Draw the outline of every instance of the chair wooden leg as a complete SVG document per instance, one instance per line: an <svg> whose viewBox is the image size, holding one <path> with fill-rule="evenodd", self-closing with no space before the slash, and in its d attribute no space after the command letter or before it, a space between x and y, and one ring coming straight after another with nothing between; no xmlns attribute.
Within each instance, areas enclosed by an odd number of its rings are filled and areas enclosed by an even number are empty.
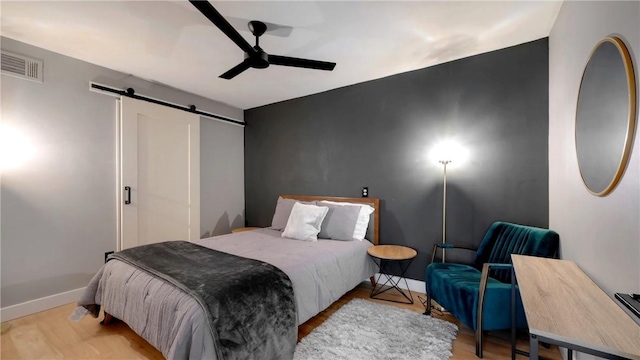
<svg viewBox="0 0 640 360"><path fill-rule="evenodd" d="M432 300L428 293L427 292L427 297L425 307L426 308L424 314L425 315L431 315L431 311L432 307L431 304L431 300Z"/></svg>
<svg viewBox="0 0 640 360"><path fill-rule="evenodd" d="M479 327L476 331L476 355L479 359L483 357L483 333L481 327Z"/></svg>
<svg viewBox="0 0 640 360"><path fill-rule="evenodd" d="M371 276L370 279L371 285L375 288L376 285L375 276Z"/></svg>
<svg viewBox="0 0 640 360"><path fill-rule="evenodd" d="M489 266L486 262L483 266L483 268L479 287L478 302L476 322L476 355L479 359L483 357L482 350L483 345L482 341L483 335L483 319L484 301L485 295L488 279L489 270Z"/></svg>

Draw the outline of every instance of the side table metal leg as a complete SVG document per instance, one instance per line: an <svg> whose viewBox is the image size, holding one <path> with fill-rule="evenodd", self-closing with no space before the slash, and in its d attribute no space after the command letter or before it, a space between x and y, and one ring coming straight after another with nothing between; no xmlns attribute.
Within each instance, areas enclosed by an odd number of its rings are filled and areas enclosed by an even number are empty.
<svg viewBox="0 0 640 360"><path fill-rule="evenodd" d="M569 360L573 360L573 350L569 348L567 350L567 359Z"/></svg>
<svg viewBox="0 0 640 360"><path fill-rule="evenodd" d="M413 304L414 302L412 294L407 282L406 277L403 276L402 278L404 279L405 285L407 290L409 294L408 298L404 292L405 291L402 291L403 295L410 301L410 304Z"/></svg>
<svg viewBox="0 0 640 360"><path fill-rule="evenodd" d="M376 284L371 291L370 298L378 299L377 296L390 290L394 289L402 295L407 301L406 302L388 299L379 299L393 302L409 304L414 304L413 298L406 279L405 274L413 259L410 259L404 268L401 264L406 260L386 260L380 259L379 262L375 262L379 269L379 273L376 280ZM400 270L400 276L396 282L390 268L394 262L398 264L398 270ZM404 279L405 285L409 294L409 295L399 286L402 279ZM382 276L385 276L385 281L381 283Z"/></svg>

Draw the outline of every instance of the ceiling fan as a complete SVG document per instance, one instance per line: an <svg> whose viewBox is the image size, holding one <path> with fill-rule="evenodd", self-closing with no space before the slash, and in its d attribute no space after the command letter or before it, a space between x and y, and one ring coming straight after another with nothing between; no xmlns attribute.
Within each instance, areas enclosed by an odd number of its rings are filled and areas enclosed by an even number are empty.
<svg viewBox="0 0 640 360"><path fill-rule="evenodd" d="M192 5L197 9L224 33L228 37L245 52L245 57L243 61L220 76L220 78L227 79L231 79L250 68L262 69L274 65L297 67L330 71L334 69L336 63L267 54L259 45L259 37L265 33L267 27L263 22L257 21L250 21L248 25L250 30L256 38L256 45L252 47L230 24L207 0L189 0Z"/></svg>

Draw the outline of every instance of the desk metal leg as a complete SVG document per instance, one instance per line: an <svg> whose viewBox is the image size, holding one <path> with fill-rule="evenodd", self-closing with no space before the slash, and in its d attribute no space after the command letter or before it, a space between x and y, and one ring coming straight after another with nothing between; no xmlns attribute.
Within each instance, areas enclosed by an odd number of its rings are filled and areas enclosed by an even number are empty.
<svg viewBox="0 0 640 360"><path fill-rule="evenodd" d="M530 335L530 342L529 359L532 360L538 360L538 354L539 346L538 339L537 335L531 334Z"/></svg>
<svg viewBox="0 0 640 360"><path fill-rule="evenodd" d="M516 355L531 356L530 353L516 348L517 338L517 333L516 300L516 279L515 270L512 266L511 283L511 359L514 360L516 359ZM536 357L529 357L532 359L545 359L541 357L539 358L536 352ZM536 345L538 342L536 338ZM530 335L533 337L534 335Z"/></svg>
<svg viewBox="0 0 640 360"><path fill-rule="evenodd" d="M516 356L516 299L515 276L515 271L512 266L511 277L511 356L512 360L515 360Z"/></svg>
<svg viewBox="0 0 640 360"><path fill-rule="evenodd" d="M530 359L537 359L544 360L544 358L539 356L533 357L534 347L537 356L538 352L538 346L539 342L546 343L559 346L567 349L568 359L572 359L574 351L593 355L599 358L614 360L629 360L629 358L615 354L609 353L575 344L551 338L531 334L530 347L531 345ZM535 348L534 346L535 341Z"/></svg>

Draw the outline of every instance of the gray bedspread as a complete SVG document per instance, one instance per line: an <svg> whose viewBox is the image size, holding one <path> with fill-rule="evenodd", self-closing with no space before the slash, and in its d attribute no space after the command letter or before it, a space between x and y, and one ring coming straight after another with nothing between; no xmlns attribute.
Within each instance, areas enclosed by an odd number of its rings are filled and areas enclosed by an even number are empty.
<svg viewBox="0 0 640 360"><path fill-rule="evenodd" d="M185 241L170 241L131 248L114 254L109 258L119 260L139 268L174 285L192 296L200 305L204 312L213 337L218 359L281 359L292 358L297 338L297 320L293 290L288 276L275 266L264 262L228 254Z"/></svg>
<svg viewBox="0 0 640 360"><path fill-rule="evenodd" d="M165 357L171 359L217 359L215 345L207 329L204 313L196 301L183 291L123 262L111 260L93 278L79 303L92 302L102 305L107 312L124 321L137 333L162 352ZM323 240L308 242L282 238L279 231L261 229L252 231L197 240L198 244L231 254L263 261L278 267L291 279L297 308L298 324L302 324L329 306L347 292L375 273L375 267L367 254L368 247L373 246L367 241L343 241Z"/></svg>

